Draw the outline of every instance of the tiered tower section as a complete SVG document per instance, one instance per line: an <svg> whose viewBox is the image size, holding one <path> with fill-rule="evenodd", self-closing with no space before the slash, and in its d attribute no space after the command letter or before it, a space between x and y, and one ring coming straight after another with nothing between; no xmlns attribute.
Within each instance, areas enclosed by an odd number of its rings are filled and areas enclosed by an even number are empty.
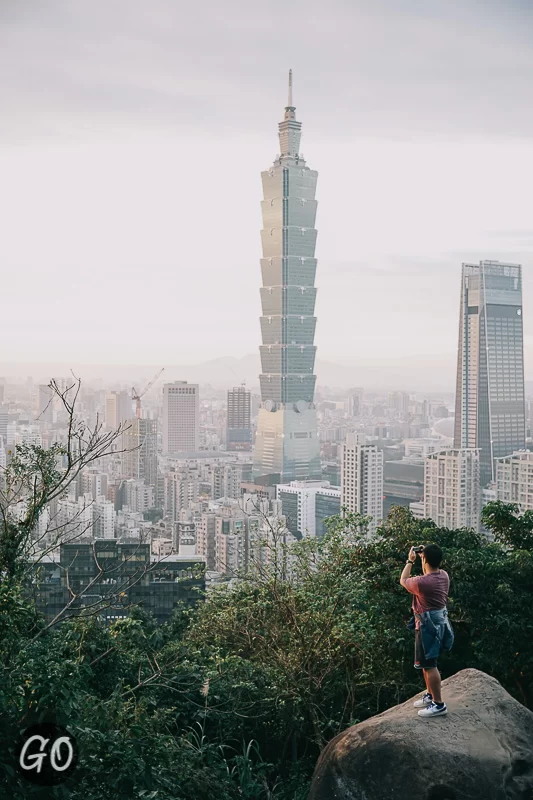
<svg viewBox="0 0 533 800"><path fill-rule="evenodd" d="M289 96L283 120L279 125L280 152L271 169L262 173L263 195L262 208L263 228L261 232L263 257L261 263L263 286L261 290L262 316L260 320L263 344L260 348L262 371L260 378L262 404L259 412L254 461L255 478L270 476L271 483L321 478L320 452L314 401L315 376L314 369L316 348L314 344L316 289L314 285L317 262L315 256L317 232L315 226L317 203L315 196L318 173L308 168L300 152L301 123L296 120L292 97L292 71L289 76Z"/></svg>

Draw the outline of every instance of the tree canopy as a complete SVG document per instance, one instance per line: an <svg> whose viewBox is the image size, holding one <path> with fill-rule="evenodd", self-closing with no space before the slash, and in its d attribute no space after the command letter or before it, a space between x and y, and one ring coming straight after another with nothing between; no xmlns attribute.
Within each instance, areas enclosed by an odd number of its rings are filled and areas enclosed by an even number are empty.
<svg viewBox="0 0 533 800"><path fill-rule="evenodd" d="M406 628L412 600L398 582L410 545L436 542L442 547L451 582L448 610L457 637L453 650L439 663L444 678L465 667L476 667L496 677L520 702L533 709L533 634L530 612L533 596L532 514L519 515L515 507L493 502L484 509L484 524L494 533L495 542L471 531L438 529L431 521L416 521L405 508L395 508L375 537L367 537L360 517L331 518L327 535L321 540L303 539L236 582L212 589L196 609L178 608L169 624L158 626L141 608L133 608L129 618L107 626L97 617L81 616L45 629L15 569L0 581L0 715L3 725L0 737L0 795L12 798L44 797L42 788L34 787L18 774L13 752L21 731L37 720L54 719L74 733L80 753L74 781L51 789L49 797L100 800L105 797L171 800L251 799L305 800L316 758L324 744L343 729L404 700L422 688L412 665L413 636Z"/></svg>

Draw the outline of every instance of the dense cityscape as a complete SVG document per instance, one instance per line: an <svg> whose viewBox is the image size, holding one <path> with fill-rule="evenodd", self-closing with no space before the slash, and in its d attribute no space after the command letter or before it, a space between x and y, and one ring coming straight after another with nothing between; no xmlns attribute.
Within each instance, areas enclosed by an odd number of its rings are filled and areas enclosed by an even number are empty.
<svg viewBox="0 0 533 800"><path fill-rule="evenodd" d="M186 597L193 603L192 585L203 585L192 571L204 568L207 585L243 576L257 559L265 559L265 544L276 530L285 544L307 537L324 537L330 517L352 512L367 518L365 529L373 535L394 506L407 506L415 519L432 519L439 527L481 530L480 513L493 499L519 503L520 511L533 510L533 457L527 447L531 441L525 400L521 266L493 261L462 265L457 396L374 390L370 387L332 388L315 384L315 230L317 172L309 168L300 153L301 123L296 120L291 71L288 102L279 129L280 152L271 168L263 174L261 364L259 387L231 386L226 391L188 382L185 375L169 384L162 367L145 386L80 384L74 414L91 429L118 433L109 453L79 471L67 492L42 510L35 530L35 558L45 571L38 599L46 615L52 619L65 601L65 580L60 577L74 552L91 561L92 542L106 540L101 551L116 554L111 548L141 545L149 574L144 600L160 621L168 620L175 605ZM20 445L67 445L70 419L64 401L78 384L73 375L52 377L50 384L1 378L0 461L5 469ZM185 588L175 576L191 576ZM108 618L120 616L112 607Z"/></svg>

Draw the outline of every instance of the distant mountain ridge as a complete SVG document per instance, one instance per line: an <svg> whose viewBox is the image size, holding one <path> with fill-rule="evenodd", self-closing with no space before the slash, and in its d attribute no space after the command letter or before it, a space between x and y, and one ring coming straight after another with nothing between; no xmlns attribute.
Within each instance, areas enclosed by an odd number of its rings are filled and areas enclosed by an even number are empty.
<svg viewBox="0 0 533 800"><path fill-rule="evenodd" d="M369 391L401 391L455 394L456 357L449 354L439 354L434 356L425 355L388 361L381 359L363 359L350 365L343 365L320 359L316 361L317 386L338 389L361 387ZM21 379L31 375L36 382L48 382L51 376L61 377L71 375L71 370L85 382L100 382L103 388L112 388L121 384L128 386L148 383L162 365L127 365L60 364L56 362L47 364L16 363L0 363L0 377ZM211 386L215 389L226 389L244 382L250 390L259 392L260 359L258 354L250 354L240 358L230 356L213 359L195 364L167 365L157 384L179 380ZM533 381L526 380L526 397L533 397Z"/></svg>
<svg viewBox="0 0 533 800"><path fill-rule="evenodd" d="M343 389L359 386L369 389L383 390L387 389L441 391L453 392L455 379L455 360L446 356L435 358L425 356L419 359L402 359L392 363L379 360L372 361L367 360L349 365L343 365L317 359L315 371L317 375L317 385ZM196 365L169 367L166 371L166 379L169 380L171 375L191 382L207 383L216 388L239 384L244 381L251 388L259 388L258 376L261 370L259 355L250 354L240 359L229 357L216 359Z"/></svg>
<svg viewBox="0 0 533 800"><path fill-rule="evenodd" d="M397 390L453 393L455 388L455 356L448 354L436 354L391 360L377 359L360 359L349 365L339 364L318 358L316 364L317 386L345 389L352 387L362 387L368 390ZM159 380L160 383L182 380L223 389L245 382L250 389L259 391L259 374L261 370L259 354L250 354L240 358L230 356L213 359L195 364L165 365L165 371ZM152 378L160 365L140 365L40 364L5 364L0 364L0 375L21 377L30 376L39 381L48 380L50 376L62 376L70 374L71 370L83 380L89 381L100 380L104 386L135 381L146 382Z"/></svg>

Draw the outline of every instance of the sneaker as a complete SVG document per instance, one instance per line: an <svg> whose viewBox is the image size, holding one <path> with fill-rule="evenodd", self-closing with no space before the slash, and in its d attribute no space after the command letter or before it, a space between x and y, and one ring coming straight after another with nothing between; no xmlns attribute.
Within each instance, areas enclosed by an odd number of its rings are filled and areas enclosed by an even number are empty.
<svg viewBox="0 0 533 800"><path fill-rule="evenodd" d="M413 704L415 708L423 708L427 706L433 702L432 697L427 691L422 697L417 700Z"/></svg>
<svg viewBox="0 0 533 800"><path fill-rule="evenodd" d="M447 714L447 708L445 703L439 708L435 702L431 702L427 707L417 712L419 717L432 717Z"/></svg>

